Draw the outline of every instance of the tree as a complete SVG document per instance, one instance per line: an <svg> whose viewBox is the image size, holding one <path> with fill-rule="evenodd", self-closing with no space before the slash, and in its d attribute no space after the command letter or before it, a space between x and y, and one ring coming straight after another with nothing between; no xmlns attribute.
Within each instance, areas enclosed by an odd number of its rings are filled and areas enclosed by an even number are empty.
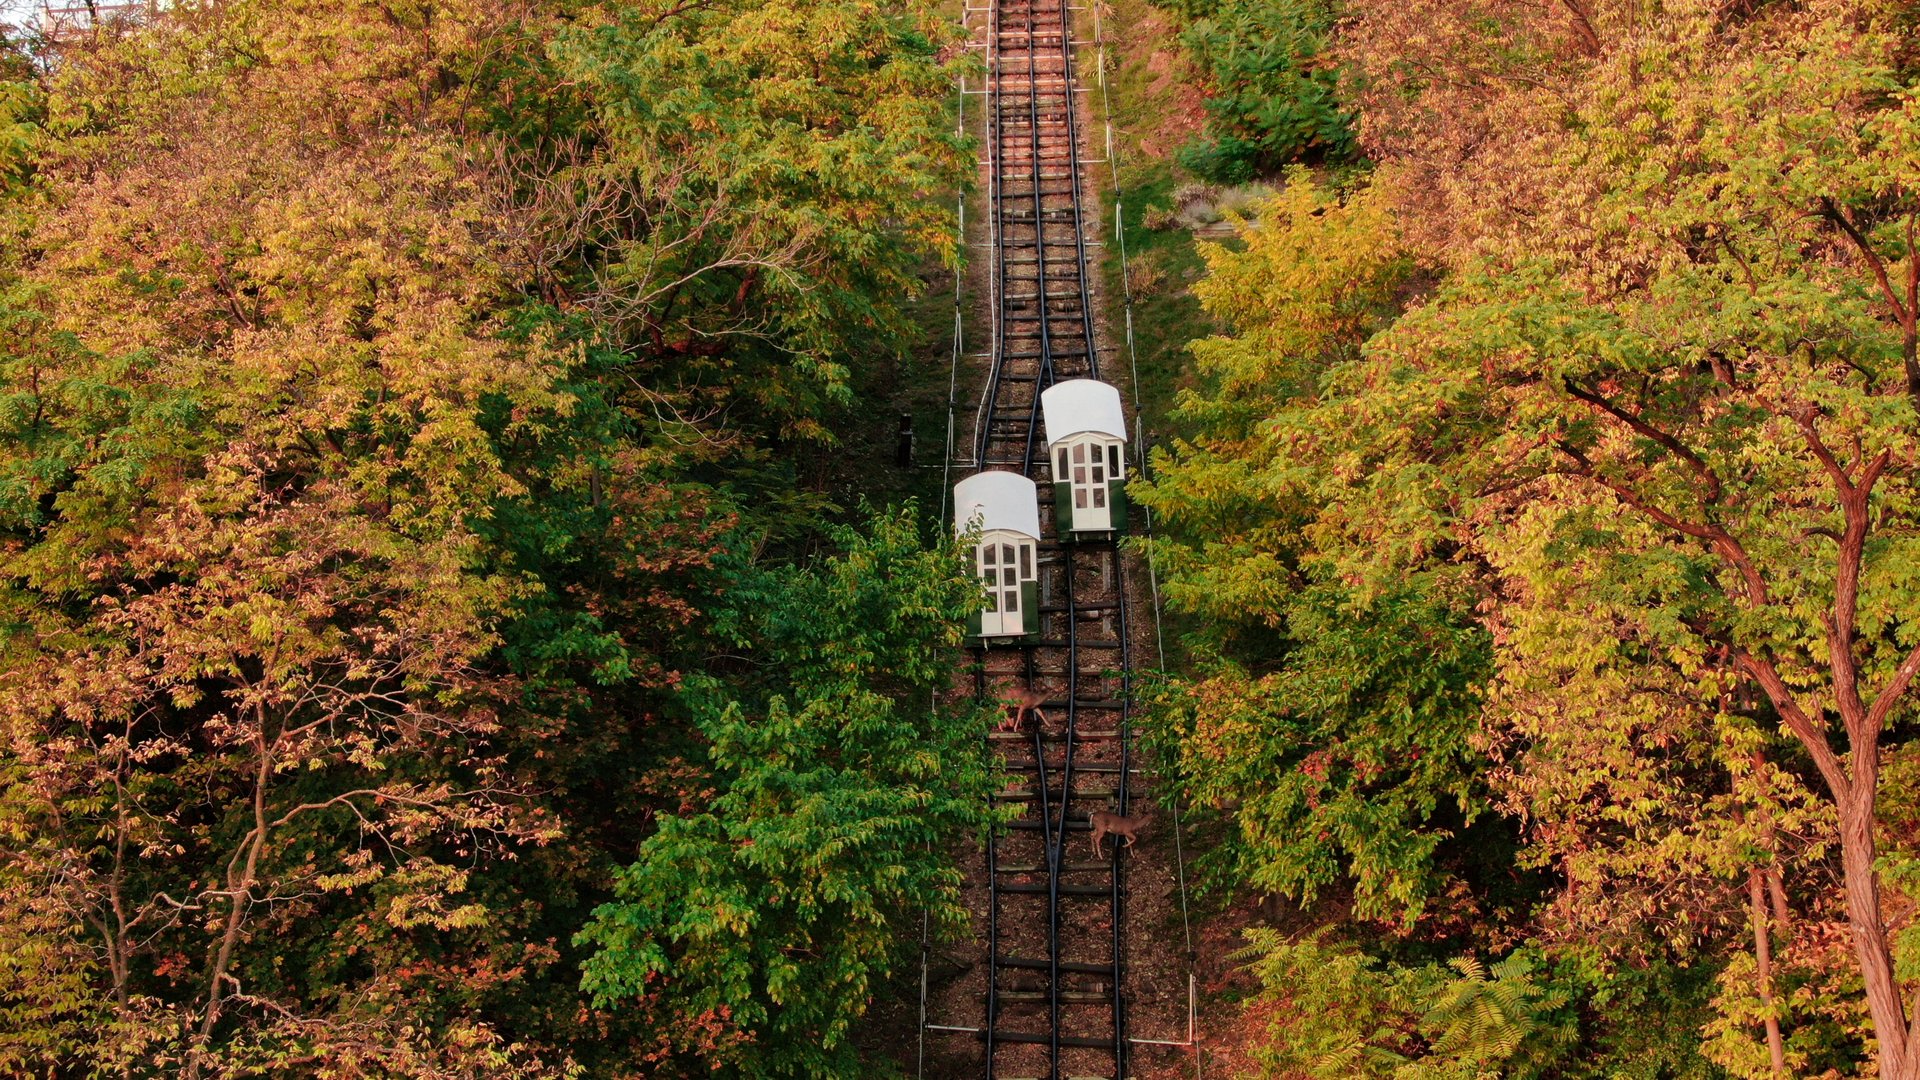
<svg viewBox="0 0 1920 1080"><path fill-rule="evenodd" d="M1288 164L1303 161L1344 163L1353 151L1352 115L1338 93L1339 71L1328 50L1328 39L1339 14L1338 6L1318 0L1224 0L1212 3L1169 3L1195 18L1181 34L1182 45L1207 78L1207 137L1180 148L1180 161L1201 175L1216 182L1240 183Z"/></svg>
<svg viewBox="0 0 1920 1080"><path fill-rule="evenodd" d="M769 672L764 699L742 703L711 680L690 680L688 694L720 792L698 812L665 817L580 938L595 948L584 983L602 1005L633 998L666 999L673 1014L717 1019L726 1034L701 1051L709 1066L728 1075L812 1077L870 1075L847 1036L866 1009L874 981L892 970L922 910L948 932L968 925L947 849L959 839L984 835L992 780L983 755L984 712L938 705L964 616L979 600L956 549L923 550L911 512L874 517L869 535L838 533L842 552L814 568L767 571L751 575L741 589L741 643Z"/></svg>
<svg viewBox="0 0 1920 1080"><path fill-rule="evenodd" d="M573 140L550 149L533 205L560 220L553 291L586 304L604 333L628 354L626 398L694 453L709 457L745 432L824 440L823 408L847 401L848 361L903 347L911 331L901 302L921 288L916 272L930 259L958 266L951 204L929 196L963 187L972 172L971 157L947 110L953 73L940 56L959 30L917 3L898 10L847 0L730 0L714 4L649 3L622 8L614 19L559 35L552 48L558 72L585 110Z"/></svg>
<svg viewBox="0 0 1920 1080"><path fill-rule="evenodd" d="M279 52L297 19L242 47L243 12L184 12L180 22L100 46L61 65L33 165L48 197L31 220L32 254L13 268L0 470L6 529L4 706L10 831L36 837L8 861L9 926L65 920L93 975L69 1000L74 1015L105 1020L89 1034L46 1040L34 1053L122 1070L175 1067L188 1077L305 1061L409 1071L544 1071L473 1017L410 1035L403 967L370 972L349 995L303 984L304 972L260 951L276 929L363 896L359 917L401 939L419 927L452 933L484 923L486 910L466 900L472 867L554 835L504 766L496 735L513 682L490 664L500 624L529 583L513 570L486 566L477 523L523 486L504 469L484 416L500 403L535 425L567 410L553 384L568 359L548 338L503 335L509 246L487 227L486 195L461 145L444 127L394 131L391 114L446 104L377 82L358 101L314 92L318 62ZM223 78L197 66L210 57L230 63Z"/></svg>
<svg viewBox="0 0 1920 1080"><path fill-rule="evenodd" d="M185 6L70 46L32 90L0 89L0 576L0 1012L0 1071L93 1070L134 1074L628 1075L713 1035L695 1015L595 1008L581 991L573 936L652 827L655 807L699 809L704 738L672 696L690 666L753 683L714 654L730 637L721 564L765 538L718 483L764 478L779 437L831 438L820 403L867 342L897 347L904 322L884 291L949 235L922 189L958 176L933 23L849 4L628 9L545 3L241 1ZM733 142L714 150L717 109Z"/></svg>
<svg viewBox="0 0 1920 1080"><path fill-rule="evenodd" d="M1411 269L1378 197L1363 190L1344 200L1297 175L1284 193L1255 208L1258 221L1243 231L1244 249L1205 248L1211 276L1196 288L1207 311L1234 331L1192 344L1203 389L1182 392L1176 414L1195 434L1156 456L1152 483L1135 482L1129 491L1155 514L1154 554L1163 569L1169 606L1200 617L1191 639L1201 664L1196 678L1169 681L1156 696L1151 739L1172 766L1184 797L1229 817L1233 876L1268 892L1309 900L1329 886L1350 884L1362 916L1414 919L1447 885L1435 853L1484 809L1487 791L1475 780L1479 682L1490 662L1485 636L1471 621L1475 579L1435 552L1405 552L1402 578L1361 580L1328 570L1344 545L1369 543L1383 534L1377 523L1341 518L1329 494L1346 467L1338 442L1318 426L1322 378L1357 357L1359 344L1391 317Z"/></svg>
<svg viewBox="0 0 1920 1080"><path fill-rule="evenodd" d="M1751 823L1745 859L1764 870L1782 863L1780 814L1830 822L1818 848L1831 846L1882 1077L1920 1076L1920 1036L1909 983L1891 962L1878 797L1887 746L1910 737L1916 652L1908 489L1915 459L1914 309L1920 269L1913 245L1920 114L1898 13L1867 5L1664 12L1628 35L1609 14L1574 6L1566 38L1522 13L1413 42L1388 30L1419 16L1370 6L1354 47L1386 96L1403 95L1405 128L1373 131L1393 184L1460 154L1439 193L1461 216L1443 223L1430 193L1402 188L1409 229L1452 263L1447 286L1370 345L1368 358L1334 380L1348 402L1325 419L1359 435L1369 468L1355 501L1436 512L1437 521L1408 535L1469 541L1500 575L1498 704L1531 743L1520 773L1581 750L1596 714L1611 713L1615 754L1646 762L1677 752L1712 757L1726 739L1737 744L1691 814L1726 838L1741 814ZM1498 51L1475 82L1407 80L1406 73ZM1610 790L1618 808L1668 798L1664 786ZM1564 759L1598 778L1621 758ZM1409 499L1403 477L1416 470L1429 490ZM1496 125L1504 135L1482 146L1469 133ZM1474 194L1465 185L1497 170L1502 179Z"/></svg>

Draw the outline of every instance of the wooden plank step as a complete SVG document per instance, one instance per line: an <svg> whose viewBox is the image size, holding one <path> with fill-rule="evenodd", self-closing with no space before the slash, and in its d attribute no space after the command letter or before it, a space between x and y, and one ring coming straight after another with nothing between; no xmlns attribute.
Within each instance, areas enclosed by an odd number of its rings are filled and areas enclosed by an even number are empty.
<svg viewBox="0 0 1920 1080"><path fill-rule="evenodd" d="M1109 787L1082 788L1073 792L1071 797L1075 799L1113 799L1118 797L1118 789ZM1037 793L1030 789L1019 789L994 793L989 797L997 801L1014 802L1030 801L1037 797ZM1137 799L1147 797L1147 792L1142 789L1129 790L1129 797Z"/></svg>
<svg viewBox="0 0 1920 1080"><path fill-rule="evenodd" d="M1113 995L1104 992L1070 991L1063 990L1058 995L1059 1002L1064 1004L1113 1006ZM1045 991L1024 991L998 990L997 999L1003 1003L1047 1002L1051 1000Z"/></svg>
<svg viewBox="0 0 1920 1080"><path fill-rule="evenodd" d="M1115 1080L1110 1076L1072 1075L1070 1076L1062 1076L1059 1080ZM1023 1077L1003 1076L996 1074L993 1080L1046 1080L1046 1078L1036 1077Z"/></svg>
<svg viewBox="0 0 1920 1080"><path fill-rule="evenodd" d="M1064 697L1053 697L1041 702L1039 707L1046 710L1065 710L1070 704L1076 709L1107 710L1124 707L1125 703L1121 698L1078 698L1071 701ZM1042 677L1046 677L1048 673L1038 673Z"/></svg>
<svg viewBox="0 0 1920 1080"><path fill-rule="evenodd" d="M1074 884L1063 883L1057 886L1060 896L1106 897L1113 893L1113 886L1109 884ZM1011 883L992 886L996 891L1004 894L1047 895L1053 892L1056 887L1048 883L1024 884Z"/></svg>
<svg viewBox="0 0 1920 1080"><path fill-rule="evenodd" d="M1087 356L1086 349L1076 350L1050 350L1050 354L1054 359L1083 358ZM1002 354L1002 360L1042 359L1042 354L1038 352L1023 353L1008 353Z"/></svg>
<svg viewBox="0 0 1920 1080"><path fill-rule="evenodd" d="M1081 872L1108 871L1112 869L1112 864L1105 861L1089 861L1087 862L1062 862L1061 867L1062 872ZM1046 867L1037 865L1008 865L996 867L999 873L1036 873L1045 872Z"/></svg>
<svg viewBox="0 0 1920 1080"><path fill-rule="evenodd" d="M998 742L1029 742L1034 738L1033 734L1014 731L1004 732L995 731L988 733L988 740ZM1083 742L1119 738L1119 732L1115 730L1088 730L1076 732L1077 740ZM1042 732L1038 737L1042 743L1062 743L1066 740L1064 734ZM1076 763L1076 768L1084 768L1080 764Z"/></svg>
<svg viewBox="0 0 1920 1080"><path fill-rule="evenodd" d="M1050 970L1050 961L1045 958L1033 958L1009 956L1002 956L995 959L996 966L1026 970ZM1111 973L1114 965L1066 961L1059 961L1059 970L1066 973L1102 975Z"/></svg>
<svg viewBox="0 0 1920 1080"><path fill-rule="evenodd" d="M991 1039L997 1042L1047 1045L1054 1042L1055 1036L1049 1033L1033 1033L1001 1031L997 1029L989 1033ZM1078 1036L1060 1035L1057 1040L1060 1046L1090 1048L1112 1048L1115 1040Z"/></svg>

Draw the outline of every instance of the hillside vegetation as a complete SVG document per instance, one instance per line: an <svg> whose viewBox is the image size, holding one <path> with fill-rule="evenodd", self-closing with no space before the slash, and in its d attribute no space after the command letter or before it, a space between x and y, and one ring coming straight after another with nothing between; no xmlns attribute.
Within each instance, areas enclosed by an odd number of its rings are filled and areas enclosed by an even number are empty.
<svg viewBox="0 0 1920 1080"><path fill-rule="evenodd" d="M960 859L990 822L989 707L954 702L964 618L981 603L966 555L911 495L933 482L890 463L897 416L935 417L947 378L946 295L962 263L953 196L974 182L976 149L955 129L955 78L979 73L949 8L858 0L206 0L67 40L0 43L0 1074L55 1078L873 1077L894 1075L921 938L966 931ZM1121 0L1112 81L1121 137L1132 294L1153 470L1131 485L1178 649L1140 688L1159 829L1198 847L1206 970L1202 1067L1291 1080L1920 1078L1920 10L1905 0L1341 0Z"/></svg>
<svg viewBox="0 0 1920 1080"><path fill-rule="evenodd" d="M1912 683L1920 668L1914 486L1919 473L1920 59L1911 7L1870 3L1529 5L1352 0L1284 77L1337 85L1359 159L1339 169L1286 171L1233 243L1200 245L1210 273L1193 292L1226 332L1201 339L1152 483L1134 487L1162 530L1154 544L1170 605L1186 617L1193 668L1159 687L1154 738L1179 791L1223 830L1211 867L1216 886L1294 900L1310 933L1250 932L1252 1058L1272 1077L1920 1076L1920 725ZM1293 113L1245 111L1247 92L1291 93L1218 40L1279 41L1226 8L1193 14L1194 75L1213 90L1207 131L1187 158L1204 166L1250 122L1297 161L1324 165L1343 143L1301 140ZM1283 3L1260 9L1302 28L1304 15Z"/></svg>
<svg viewBox="0 0 1920 1080"><path fill-rule="evenodd" d="M908 307L926 269L957 261L948 193L967 179L969 153L951 131L945 49L958 30L924 10L824 0L599 5L568 0L222 0L39 51L14 49L0 113L0 907L0 1072L10 1076L864 1076L847 1033L930 912L937 929L963 918L944 840L979 827L987 781L976 712L932 705L975 592L957 555L912 508L862 509L800 468L871 416L873 382L916 343Z"/></svg>

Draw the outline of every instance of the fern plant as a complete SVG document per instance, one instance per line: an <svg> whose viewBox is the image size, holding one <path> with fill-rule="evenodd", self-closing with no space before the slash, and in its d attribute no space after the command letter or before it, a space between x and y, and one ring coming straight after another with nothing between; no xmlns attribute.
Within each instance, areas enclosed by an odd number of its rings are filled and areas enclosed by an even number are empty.
<svg viewBox="0 0 1920 1080"><path fill-rule="evenodd" d="M1438 1066L1440 1073L1424 1067L1416 1075L1528 1077L1537 1075L1573 1043L1578 1029L1562 1012L1573 997L1565 987L1542 984L1535 976L1535 957L1523 949L1489 966L1475 957L1457 957L1447 964L1456 976L1438 984L1424 996L1420 1026L1429 1044L1425 1065Z"/></svg>
<svg viewBox="0 0 1920 1080"><path fill-rule="evenodd" d="M1574 1050L1578 1033L1571 1009L1573 991L1540 975L1538 953L1523 949L1490 965L1472 957L1413 967L1382 962L1350 944L1332 941L1324 929L1294 940L1272 930L1249 930L1247 946L1231 956L1257 977L1263 989L1255 1008L1264 1012L1266 1041L1251 1051L1263 1077L1304 1077L1313 1080L1524 1080L1544 1076Z"/></svg>

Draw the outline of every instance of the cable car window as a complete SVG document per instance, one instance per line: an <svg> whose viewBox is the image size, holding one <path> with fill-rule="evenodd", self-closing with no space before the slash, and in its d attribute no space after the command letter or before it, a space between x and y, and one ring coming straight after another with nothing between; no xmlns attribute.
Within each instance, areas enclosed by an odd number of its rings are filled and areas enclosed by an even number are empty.
<svg viewBox="0 0 1920 1080"><path fill-rule="evenodd" d="M1020 577L1024 580L1030 580L1034 576L1031 563L1033 551L1032 545L1022 544L1020 548Z"/></svg>
<svg viewBox="0 0 1920 1080"><path fill-rule="evenodd" d="M1108 444L1109 471L1111 475L1117 478L1121 474L1120 459L1120 447L1118 443Z"/></svg>
<svg viewBox="0 0 1920 1080"><path fill-rule="evenodd" d="M1065 482L1070 475L1068 449L1062 446L1058 454L1058 468L1055 475L1055 479L1060 482Z"/></svg>
<svg viewBox="0 0 1920 1080"><path fill-rule="evenodd" d="M1092 489L1094 508L1104 508L1106 505L1106 490L1104 486L1097 486Z"/></svg>

